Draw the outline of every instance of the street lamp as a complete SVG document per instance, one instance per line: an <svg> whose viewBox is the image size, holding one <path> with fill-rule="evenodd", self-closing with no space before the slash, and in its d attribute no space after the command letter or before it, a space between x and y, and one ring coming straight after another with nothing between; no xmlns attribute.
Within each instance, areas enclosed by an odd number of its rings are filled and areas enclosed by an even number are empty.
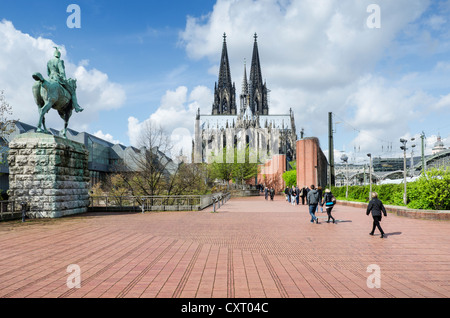
<svg viewBox="0 0 450 318"><path fill-rule="evenodd" d="M403 202L406 206L407 202L407 195L406 178L406 152L407 148L406 146L407 140L406 140L402 138L401 137L400 142L404 145L399 148L404 151L404 188L403 198Z"/></svg>
<svg viewBox="0 0 450 318"><path fill-rule="evenodd" d="M372 194L372 160L371 153L368 153L367 155L369 158L369 182L370 186L369 195L369 201L371 200Z"/></svg>
<svg viewBox="0 0 450 318"><path fill-rule="evenodd" d="M346 198L348 198L348 190L349 184L348 167L348 156L344 154L341 156L341 160L346 163Z"/></svg>
<svg viewBox="0 0 450 318"><path fill-rule="evenodd" d="M416 144L412 144L411 147L411 155L410 172L410 176L413 177L414 177L414 161L413 157L414 153L414 147L416 147ZM415 138L411 138L411 142L415 141Z"/></svg>

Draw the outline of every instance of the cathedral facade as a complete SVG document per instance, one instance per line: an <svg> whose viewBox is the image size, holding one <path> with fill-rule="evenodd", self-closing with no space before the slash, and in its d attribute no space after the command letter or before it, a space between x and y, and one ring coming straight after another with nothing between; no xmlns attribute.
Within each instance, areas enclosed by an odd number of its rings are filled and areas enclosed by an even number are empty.
<svg viewBox="0 0 450 318"><path fill-rule="evenodd" d="M231 76L226 39L225 33L224 35L218 80L215 84L211 114L200 114L199 108L195 120L195 134L193 142L192 162L196 163L216 161L224 159L227 163L234 159L234 149L244 149L248 147L250 153L246 158L241 157L236 160L248 160L253 163L263 164L276 155L286 155L286 162L296 160L296 143L297 139L294 116L291 108L289 114L270 114L269 109L268 88L263 80L257 40L258 35L254 34L253 51L249 77L247 77L247 67L244 63L244 73L239 101L239 110L236 101L236 88ZM225 152L225 156L221 155Z"/></svg>

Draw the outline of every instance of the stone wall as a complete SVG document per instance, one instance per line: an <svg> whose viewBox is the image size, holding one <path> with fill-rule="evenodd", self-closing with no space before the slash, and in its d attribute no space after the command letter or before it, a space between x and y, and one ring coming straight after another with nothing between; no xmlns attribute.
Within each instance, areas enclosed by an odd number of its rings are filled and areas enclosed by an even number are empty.
<svg viewBox="0 0 450 318"><path fill-rule="evenodd" d="M9 143L10 152L8 157L9 169L9 182L10 188L9 193L10 199L15 200L16 204L25 201L29 207L28 218L54 218L86 212L89 204L89 185L88 152L83 144L51 135L39 133L27 133L19 135Z"/></svg>

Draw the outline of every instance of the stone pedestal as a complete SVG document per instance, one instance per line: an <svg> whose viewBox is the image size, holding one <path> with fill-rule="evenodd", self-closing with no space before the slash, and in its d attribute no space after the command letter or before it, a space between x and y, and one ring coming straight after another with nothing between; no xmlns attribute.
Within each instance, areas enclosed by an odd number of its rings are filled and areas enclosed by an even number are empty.
<svg viewBox="0 0 450 318"><path fill-rule="evenodd" d="M51 135L39 133L25 133L17 136L9 145L10 150L8 158L9 170L10 199L15 200L16 204L25 201L30 209L27 215L31 218L56 218L86 212L89 204L89 185L88 152L83 144Z"/></svg>

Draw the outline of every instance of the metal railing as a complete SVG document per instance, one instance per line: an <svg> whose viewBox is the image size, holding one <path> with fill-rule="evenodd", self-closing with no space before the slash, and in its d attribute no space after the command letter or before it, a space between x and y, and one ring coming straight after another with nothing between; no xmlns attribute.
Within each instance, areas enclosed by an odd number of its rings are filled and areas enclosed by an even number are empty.
<svg viewBox="0 0 450 318"><path fill-rule="evenodd" d="M126 212L127 211L139 212L152 211L195 211L201 210L213 204L218 202L218 198L226 197L222 192L217 194L199 195L184 195L162 196L91 196L89 210L94 212L109 211L107 212L120 211Z"/></svg>
<svg viewBox="0 0 450 318"><path fill-rule="evenodd" d="M14 200L3 200L5 201L0 201L0 220L8 220L20 218L22 215L21 205L16 203Z"/></svg>
<svg viewBox="0 0 450 318"><path fill-rule="evenodd" d="M211 212L217 212L217 210L227 202L231 197L231 193L227 192L229 193L221 193L213 197L213 211Z"/></svg>

